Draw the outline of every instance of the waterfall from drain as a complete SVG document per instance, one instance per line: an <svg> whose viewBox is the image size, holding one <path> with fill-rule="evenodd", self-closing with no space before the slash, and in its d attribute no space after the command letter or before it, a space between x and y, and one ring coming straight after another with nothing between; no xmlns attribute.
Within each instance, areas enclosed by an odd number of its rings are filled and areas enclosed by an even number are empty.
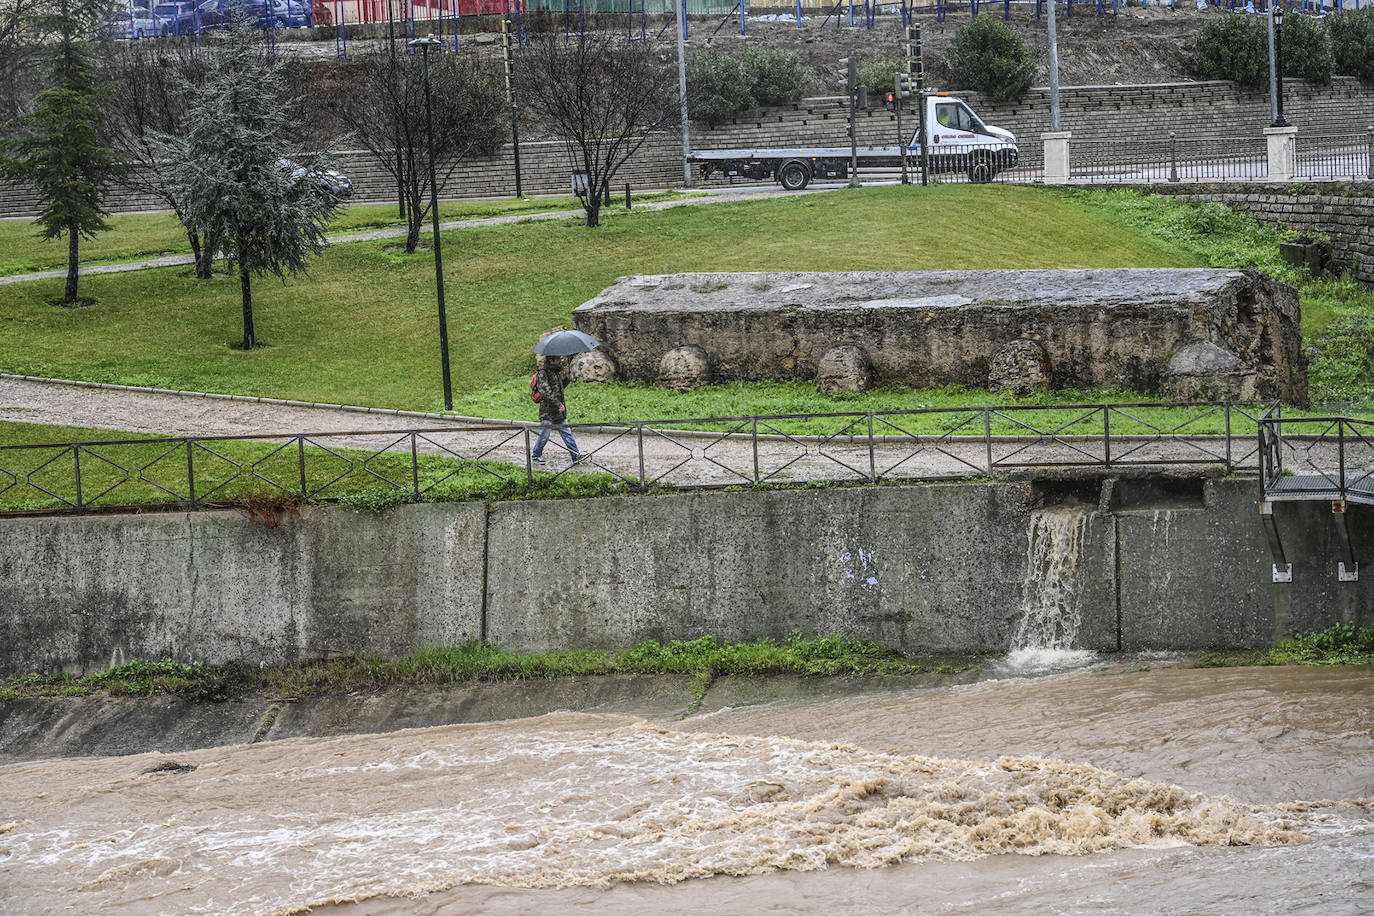
<svg viewBox="0 0 1374 916"><path fill-rule="evenodd" d="M1023 589L1021 615L1005 665L1018 673L1052 670L1081 666L1095 660L1096 652L1072 648L1082 621L1082 609L1076 587L1076 575L1089 515L1081 509L1054 508L1032 512L1028 529L1027 573Z"/></svg>

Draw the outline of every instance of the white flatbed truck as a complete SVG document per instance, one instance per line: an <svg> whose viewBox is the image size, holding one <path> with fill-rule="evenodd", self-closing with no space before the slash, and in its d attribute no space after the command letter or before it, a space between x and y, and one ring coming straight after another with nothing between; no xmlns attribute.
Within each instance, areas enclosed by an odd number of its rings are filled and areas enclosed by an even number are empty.
<svg viewBox="0 0 1374 916"><path fill-rule="evenodd" d="M856 151L850 147L708 150L694 150L688 160L696 163L703 180L717 174L754 179L774 179L787 190L802 190L814 179L848 179L853 154L860 169L896 168L902 166L903 152L899 147L858 147ZM1020 158L1015 136L1007 130L985 124L965 102L941 93L932 93L925 98L925 128L931 138L928 161L932 174L964 173L971 182L991 182L999 171L1015 167ZM906 151L906 159L919 169L921 158L921 130L914 132Z"/></svg>

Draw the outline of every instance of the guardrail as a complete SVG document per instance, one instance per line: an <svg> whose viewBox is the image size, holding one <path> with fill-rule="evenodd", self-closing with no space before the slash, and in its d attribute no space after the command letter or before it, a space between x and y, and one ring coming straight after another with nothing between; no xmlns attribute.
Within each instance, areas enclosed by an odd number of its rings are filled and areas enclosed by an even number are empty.
<svg viewBox="0 0 1374 916"><path fill-rule="evenodd" d="M580 441L584 461L545 471L530 460L537 425L444 426L424 429L214 437L163 438L0 446L0 513L77 513L148 506L206 508L261 495L328 501L347 493L380 492L417 500L519 494L574 471L601 471L633 490L836 481L863 482L991 476L1018 469L1214 465L1233 471L1261 470L1256 431L1270 404L1205 403L1173 405L1140 403L1054 406L1024 405L651 421L570 427ZM559 460L566 452L554 436L545 455Z"/></svg>
<svg viewBox="0 0 1374 916"><path fill-rule="evenodd" d="M1363 179L1374 180L1374 126L1361 133L1334 135L1309 135L1298 134L1295 138L1296 177L1316 179Z"/></svg>
<svg viewBox="0 0 1374 916"><path fill-rule="evenodd" d="M1267 150L1265 138L1242 137L1222 138L1180 138L1171 133L1168 137L1155 140L1073 140L1070 144L1070 179L1077 182L1141 182L1148 183L1207 180L1249 180L1266 178L1268 174Z"/></svg>
<svg viewBox="0 0 1374 916"><path fill-rule="evenodd" d="M1265 501L1326 500L1374 505L1374 421L1346 417L1284 418L1277 406L1260 418L1258 426L1261 492Z"/></svg>

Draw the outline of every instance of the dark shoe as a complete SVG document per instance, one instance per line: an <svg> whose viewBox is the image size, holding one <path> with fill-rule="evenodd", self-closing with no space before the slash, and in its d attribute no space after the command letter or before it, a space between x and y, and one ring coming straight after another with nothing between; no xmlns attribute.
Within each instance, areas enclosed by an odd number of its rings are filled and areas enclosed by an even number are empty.
<svg viewBox="0 0 1374 916"><path fill-rule="evenodd" d="M532 463L538 465L545 465L546 463L545 459L541 456L533 456L532 454L531 459Z"/></svg>
<svg viewBox="0 0 1374 916"><path fill-rule="evenodd" d="M584 462L590 460L588 455L584 453L578 453L572 456L572 464L579 464Z"/></svg>

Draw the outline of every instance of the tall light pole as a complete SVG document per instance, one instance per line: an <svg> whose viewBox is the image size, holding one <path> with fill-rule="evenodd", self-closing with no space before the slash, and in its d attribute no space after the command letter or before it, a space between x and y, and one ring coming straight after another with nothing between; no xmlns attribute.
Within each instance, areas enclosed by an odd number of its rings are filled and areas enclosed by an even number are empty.
<svg viewBox="0 0 1374 916"><path fill-rule="evenodd" d="M452 411L452 402L450 364L443 277L442 256L440 239L434 140L432 126L432 112L428 58L430 48L443 44L440 39L430 36L411 40L408 46L421 48L423 59L427 133L431 187L431 210L433 230L433 244L435 259L436 283L445 410Z"/></svg>
<svg viewBox="0 0 1374 916"><path fill-rule="evenodd" d="M677 21L677 34L676 38L679 87L684 184L685 188L691 186L692 178L690 159L690 148L685 60L686 25L685 21L686 7L686 0L676 0L677 6L675 17Z"/></svg>
<svg viewBox="0 0 1374 916"><path fill-rule="evenodd" d="M1271 127L1290 127L1283 114L1282 32L1283 12L1278 0L1270 0L1270 62L1271 84L1271 109L1273 116Z"/></svg>
<svg viewBox="0 0 1374 916"><path fill-rule="evenodd" d="M1059 92L1059 76L1056 22L1056 0L1049 0L1048 7L1047 29L1048 29L1050 98L1051 132L1061 132Z"/></svg>

